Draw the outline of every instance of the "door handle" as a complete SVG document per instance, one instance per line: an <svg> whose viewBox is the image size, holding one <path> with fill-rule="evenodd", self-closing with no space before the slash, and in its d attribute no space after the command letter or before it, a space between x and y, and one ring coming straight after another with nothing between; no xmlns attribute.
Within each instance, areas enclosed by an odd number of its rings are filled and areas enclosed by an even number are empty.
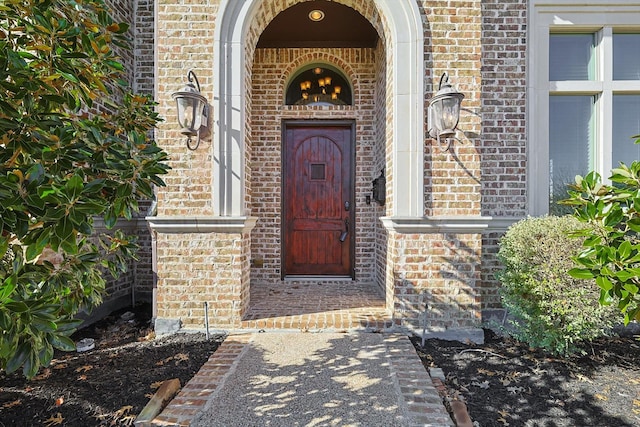
<svg viewBox="0 0 640 427"><path fill-rule="evenodd" d="M349 201L345 201L344 204L345 211L349 211L350 209L350 203Z"/></svg>
<svg viewBox="0 0 640 427"><path fill-rule="evenodd" d="M347 218L345 218L345 231L342 232L339 239L341 241L339 242L344 242L346 240L349 230L349 219Z"/></svg>

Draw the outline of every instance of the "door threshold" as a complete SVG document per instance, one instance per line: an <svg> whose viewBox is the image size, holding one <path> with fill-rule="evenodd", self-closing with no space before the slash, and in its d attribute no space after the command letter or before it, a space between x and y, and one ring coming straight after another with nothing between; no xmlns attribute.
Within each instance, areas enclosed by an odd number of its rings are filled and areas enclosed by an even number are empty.
<svg viewBox="0 0 640 427"><path fill-rule="evenodd" d="M351 281L356 281L350 276L336 276L314 275L288 275L284 277L283 281L287 282L300 281L338 281L342 282Z"/></svg>

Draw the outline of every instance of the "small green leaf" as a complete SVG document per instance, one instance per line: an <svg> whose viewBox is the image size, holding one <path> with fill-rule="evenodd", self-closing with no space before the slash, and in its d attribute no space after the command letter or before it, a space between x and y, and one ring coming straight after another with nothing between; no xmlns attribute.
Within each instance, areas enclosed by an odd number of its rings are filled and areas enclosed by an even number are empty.
<svg viewBox="0 0 640 427"><path fill-rule="evenodd" d="M609 278L605 276L597 276L596 279L596 283L602 290L607 291L611 290L613 287L613 285Z"/></svg>
<svg viewBox="0 0 640 427"><path fill-rule="evenodd" d="M82 193L83 187L83 182L82 178L77 175L72 176L67 182L65 186L67 197L69 197L69 200L75 200Z"/></svg>
<svg viewBox="0 0 640 427"><path fill-rule="evenodd" d="M618 251L619 259L623 261L629 258L630 254L631 256L632 247L631 243L629 241L625 241L618 246Z"/></svg>
<svg viewBox="0 0 640 427"><path fill-rule="evenodd" d="M16 273L13 274L6 277L0 288L0 303L5 303L10 297L16 288L17 280Z"/></svg>
<svg viewBox="0 0 640 427"><path fill-rule="evenodd" d="M640 217L635 217L637 218L633 218L627 221L627 226L633 231L637 233L640 233Z"/></svg>
<svg viewBox="0 0 640 427"><path fill-rule="evenodd" d="M611 305L612 301L612 299L609 292L604 290L605 289L601 289L600 293L599 302L601 305L606 306Z"/></svg>
<svg viewBox="0 0 640 427"><path fill-rule="evenodd" d="M9 242L8 238L4 237L0 237L0 259L2 259L5 255L6 254L9 247ZM0 220L0 231L2 230L2 226L1 217Z"/></svg>
<svg viewBox="0 0 640 427"><path fill-rule="evenodd" d="M74 351L76 348L75 343L71 339L63 335L57 334L52 336L51 343L54 348L64 351Z"/></svg>
<svg viewBox="0 0 640 427"><path fill-rule="evenodd" d="M53 347L47 342L44 346L39 352L38 355L38 359L41 366L48 366L52 359L54 354Z"/></svg>
<svg viewBox="0 0 640 427"><path fill-rule="evenodd" d="M56 323L50 320L44 319L37 317L34 316L32 319L32 324L38 331L45 332L54 332L58 329Z"/></svg>
<svg viewBox="0 0 640 427"><path fill-rule="evenodd" d="M73 319L69 320L59 321L57 325L57 331L60 333L64 332L65 334L69 334L75 331L83 322L83 320L79 319Z"/></svg>
<svg viewBox="0 0 640 427"><path fill-rule="evenodd" d="M578 279L590 279L594 278L594 274L590 271L592 270L578 268L574 268L570 270L569 269L568 274L571 276Z"/></svg>
<svg viewBox="0 0 640 427"><path fill-rule="evenodd" d="M39 367L38 358L33 349L29 352L28 356L24 362L23 369L23 375L29 379L34 377L38 371Z"/></svg>
<svg viewBox="0 0 640 427"><path fill-rule="evenodd" d="M15 353L7 361L6 368L6 372L9 374L14 372L22 366L28 358L31 351L31 348L29 344L25 342L19 345Z"/></svg>
<svg viewBox="0 0 640 427"><path fill-rule="evenodd" d="M10 311L14 312L15 313L24 313L28 311L29 307L24 302L20 301L11 301L13 302L9 302L5 303L5 307Z"/></svg>

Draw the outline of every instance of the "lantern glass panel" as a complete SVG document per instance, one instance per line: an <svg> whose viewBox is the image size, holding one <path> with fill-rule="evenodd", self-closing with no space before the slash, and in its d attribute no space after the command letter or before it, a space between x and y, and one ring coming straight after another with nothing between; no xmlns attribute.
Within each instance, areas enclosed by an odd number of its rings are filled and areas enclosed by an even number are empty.
<svg viewBox="0 0 640 427"><path fill-rule="evenodd" d="M181 96L176 98L178 113L178 119L180 126L184 129L190 130L192 134L195 134L202 124L203 113L205 104L199 99L187 96Z"/></svg>
<svg viewBox="0 0 640 427"><path fill-rule="evenodd" d="M452 130L457 126L459 118L460 107L460 103L458 97L448 97L450 98L445 98L439 103L441 107L440 117L442 118L442 130Z"/></svg>
<svg viewBox="0 0 640 427"><path fill-rule="evenodd" d="M438 131L443 130L442 109L442 100L437 100L431 104L432 113L431 118L433 122L432 127Z"/></svg>

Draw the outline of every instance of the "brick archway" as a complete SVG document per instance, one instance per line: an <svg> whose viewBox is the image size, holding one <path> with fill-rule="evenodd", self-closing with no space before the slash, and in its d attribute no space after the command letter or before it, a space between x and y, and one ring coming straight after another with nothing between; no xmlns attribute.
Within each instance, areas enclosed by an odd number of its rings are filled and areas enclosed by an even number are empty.
<svg viewBox="0 0 640 427"><path fill-rule="evenodd" d="M220 5L216 25L213 73L218 81L214 85L214 144L214 179L216 183L213 193L214 214L221 216L241 217L249 210L245 179L251 175L244 149L250 141L248 133L250 101L247 97L250 86L253 53L260 33L279 12L302 0L286 0L277 6L256 0L225 0ZM382 0L339 0L339 2L356 10L369 20L379 33L386 47L386 61L390 79L388 83L392 100L387 112L391 122L391 161L387 166L390 186L388 202L392 216L421 216L423 212L424 189L422 184L423 170L424 112L424 74L422 17L414 1ZM402 190L404 198L393 198Z"/></svg>

